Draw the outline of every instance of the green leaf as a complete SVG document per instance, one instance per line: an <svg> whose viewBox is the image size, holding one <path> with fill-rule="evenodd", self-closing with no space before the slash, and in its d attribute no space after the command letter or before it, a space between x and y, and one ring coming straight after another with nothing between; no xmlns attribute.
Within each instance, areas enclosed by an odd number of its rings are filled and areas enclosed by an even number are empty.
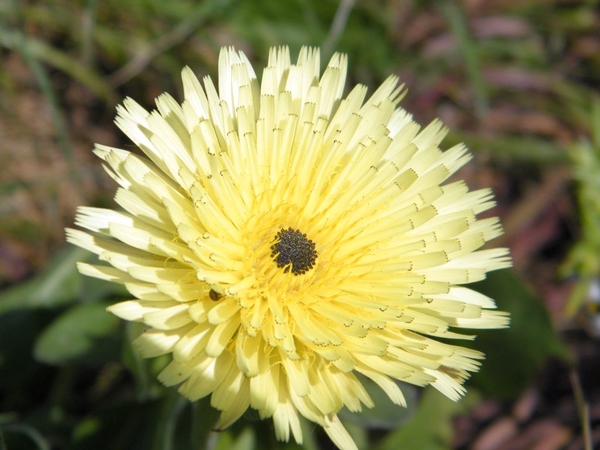
<svg viewBox="0 0 600 450"><path fill-rule="evenodd" d="M128 294L122 285L80 275L76 268L76 262L81 261L88 261L95 257L89 251L73 246L68 246L54 257L47 265L44 271L24 283L8 289L0 293L0 314L19 309L50 308L59 308L79 300L83 302L93 302L112 297L122 297Z"/></svg>
<svg viewBox="0 0 600 450"><path fill-rule="evenodd" d="M0 387L4 389L3 405L8 405L13 397L19 398L21 391L27 392L29 389L26 383L41 383L48 374L48 367L43 367L33 359L32 348L38 335L48 323L51 318L50 313L37 310L19 310L0 315Z"/></svg>
<svg viewBox="0 0 600 450"><path fill-rule="evenodd" d="M156 424L154 435L152 440L153 444L151 448L155 450L174 450L181 447L177 443L177 438L182 438L183 436L176 433L177 427L183 411L186 406L188 406L188 401L178 393L175 389L167 390L167 394L162 400L160 404L160 414ZM189 435L189 433L184 434L186 439Z"/></svg>
<svg viewBox="0 0 600 450"><path fill-rule="evenodd" d="M91 254L83 249L72 247L68 247L54 258L40 275L22 284L9 289L0 294L0 314L10 310L25 308L53 308L65 305L76 300L80 287L82 278L76 269L76 262L84 259Z"/></svg>
<svg viewBox="0 0 600 450"><path fill-rule="evenodd" d="M458 402L454 402L433 388L429 387L424 390L416 414L407 423L388 436L384 440L376 449L381 450L395 450L399 449L406 450L446 450L451 448L451 442L453 437L452 418L458 414L468 411L476 402L477 396L471 393Z"/></svg>
<svg viewBox="0 0 600 450"><path fill-rule="evenodd" d="M528 291L514 273L508 270L489 273L487 279L470 287L496 300L499 309L511 313L510 329L494 330L477 330L478 337L472 346L486 354L481 370L474 375L470 383L489 395L512 398L516 396L527 386L546 360L551 357L568 358L567 348L561 341L551 322L548 312L542 303Z"/></svg>
<svg viewBox="0 0 600 450"><path fill-rule="evenodd" d="M215 447L214 445L215 450L228 450L230 449L233 442L233 437L230 431L226 430L223 432L218 434L217 437L216 442L217 440Z"/></svg>
<svg viewBox="0 0 600 450"><path fill-rule="evenodd" d="M256 447L256 437L254 431L254 429L250 427L245 427L242 431L237 437L237 438L230 448L232 450L254 450Z"/></svg>
<svg viewBox="0 0 600 450"><path fill-rule="evenodd" d="M60 365L70 363L101 363L118 358L120 347L120 336L119 319L105 311L106 304L95 303L78 305L70 309L60 316L45 329L38 338L34 348L34 354L37 360L50 364Z"/></svg>
<svg viewBox="0 0 600 450"><path fill-rule="evenodd" d="M68 447L69 450L99 450L112 449L147 450L151 448L154 432L160 417L159 410L160 402L130 402L126 395L115 402L111 402L107 408L103 408L98 405L91 411L73 428Z"/></svg>
<svg viewBox="0 0 600 450"><path fill-rule="evenodd" d="M5 425L3 430L6 435L4 439L0 440L0 449L19 449L26 450L30 449L35 450L50 450L50 445L38 430L30 425L23 423L12 423L14 424Z"/></svg>
<svg viewBox="0 0 600 450"><path fill-rule="evenodd" d="M229 433L229 429L220 433L216 433L212 431L214 425L217 421L220 414L218 411L210 406L210 398L206 397L191 403L191 414L190 418L191 428L191 448L218 448L218 444L220 437ZM210 443L213 437L218 443L211 447ZM219 439L215 438L218 435Z"/></svg>
<svg viewBox="0 0 600 450"><path fill-rule="evenodd" d="M130 372L135 382L136 397L139 402L155 399L164 396L165 390L169 389L160 383L157 378L158 374L170 361L172 357L165 355L157 358L149 359L143 359L133 347L132 342L147 328L144 324L136 322L126 322L124 325L124 335L121 361Z"/></svg>
<svg viewBox="0 0 600 450"><path fill-rule="evenodd" d="M378 429L394 429L407 421L415 413L418 394L418 389L416 386L398 382L407 401L407 408L402 407L394 404L380 387L371 380L359 374L357 376L374 403L374 408L369 408L363 407L362 411L354 413L342 408L338 416L346 423L358 425L362 427Z"/></svg>

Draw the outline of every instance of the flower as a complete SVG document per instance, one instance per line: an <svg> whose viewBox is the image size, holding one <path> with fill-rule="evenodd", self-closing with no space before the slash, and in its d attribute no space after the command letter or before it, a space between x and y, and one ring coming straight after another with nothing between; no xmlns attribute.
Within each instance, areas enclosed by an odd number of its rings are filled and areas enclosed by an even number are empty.
<svg viewBox="0 0 600 450"><path fill-rule="evenodd" d="M484 279L487 272L510 266L507 249L479 249L502 232L497 218L476 219L477 215L495 205L489 189L470 192L463 181L445 182L471 158L462 144L443 152L438 147L446 131L437 120L422 130L398 104L404 92L393 75L365 101L367 88L359 84L344 98L347 56L335 53L321 77L318 49L302 48L296 64L291 64L287 47L272 49L260 83L246 55L227 47L220 52L218 89L207 76L203 87L188 67L183 70L184 101L181 105L165 93L156 99L157 110L148 112L130 98L118 110L117 125L146 156L97 144L95 151L119 185L115 200L125 211L80 207L75 223L89 231L67 230L68 241L95 253L109 265L78 264L81 273L125 285L135 299L115 304L107 310L126 320L143 322L148 328L133 344L144 358L170 354L173 359L158 377L167 386L179 385L179 393L193 401L211 394L211 405L222 412L216 429L226 428L252 406L264 418L273 417L277 439L302 441L299 415L321 425L339 448L357 448L336 415L343 406L354 412L373 405L357 374L376 382L396 404L406 404L395 379L421 386L432 385L454 401L464 393L463 381L478 368L482 353L435 339L473 338L450 330L458 328L498 328L508 326L507 314L495 311L494 301L461 285Z"/></svg>

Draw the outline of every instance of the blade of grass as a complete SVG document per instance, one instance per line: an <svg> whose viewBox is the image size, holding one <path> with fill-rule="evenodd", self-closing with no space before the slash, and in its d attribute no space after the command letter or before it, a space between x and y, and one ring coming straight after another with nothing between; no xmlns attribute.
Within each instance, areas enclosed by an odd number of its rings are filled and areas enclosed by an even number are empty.
<svg viewBox="0 0 600 450"><path fill-rule="evenodd" d="M539 138L526 136L498 136L492 138L471 133L464 133L456 130L452 130L444 141L445 145L449 147L459 143L463 142L474 152L483 152L495 158L508 160L547 165L564 164L569 163L569 158L567 153L563 147L557 143Z"/></svg>
<svg viewBox="0 0 600 450"><path fill-rule="evenodd" d="M355 0L341 0L333 20L328 34L322 46L322 55L327 60L333 52L338 42L346 27L347 21L354 6Z"/></svg>
<svg viewBox="0 0 600 450"><path fill-rule="evenodd" d="M592 138L593 146L597 154L600 152L600 98L594 96L592 100L592 105L590 131Z"/></svg>
<svg viewBox="0 0 600 450"><path fill-rule="evenodd" d="M590 420L590 414L588 402L586 401L578 374L576 370L572 369L570 372L570 379L577 408L581 423L585 447L586 450L592 450L592 434Z"/></svg>
<svg viewBox="0 0 600 450"><path fill-rule="evenodd" d="M175 431L182 412L189 402L175 390L170 390L162 401L161 412L161 418L159 421L160 426L157 428L153 448L157 450L174 450L176 447L176 439Z"/></svg>
<svg viewBox="0 0 600 450"><path fill-rule="evenodd" d="M210 17L212 13L226 5L228 1L211 1L203 4L199 7L185 20L175 27L169 32L162 35L155 40L146 44L143 48L137 51L131 60L109 77L109 82L113 87L117 87L125 83L144 70L155 57L185 40L203 23Z"/></svg>
<svg viewBox="0 0 600 450"><path fill-rule="evenodd" d="M59 106L58 100L46 71L31 48L30 40L24 34L17 32L12 33L14 47L21 55L23 59L34 75L50 112L51 119L57 136L59 146L64 157L69 167L70 176L75 185L80 185L81 181L75 163L73 150L70 143L69 134L65 119ZM0 33L0 42L4 43L4 39L8 33Z"/></svg>
<svg viewBox="0 0 600 450"><path fill-rule="evenodd" d="M94 57L94 37L96 26L96 7L98 3L98 0L88 0L81 19L81 59L83 66L89 69L93 67Z"/></svg>
<svg viewBox="0 0 600 450"><path fill-rule="evenodd" d="M22 54L28 65L38 66L42 68L41 63L45 63L63 72L86 87L108 104L112 106L116 105L118 101L116 96L109 84L104 81L103 78L85 67L82 63L42 41L30 37L19 31L2 29L0 27L0 46L17 51ZM45 84L51 85L48 80Z"/></svg>
<svg viewBox="0 0 600 450"><path fill-rule="evenodd" d="M40 432L33 427L27 424L21 423L16 423L14 424L6 425L4 428L5 431L22 434L28 437L35 445L38 450L50 450L51 448L47 441Z"/></svg>
<svg viewBox="0 0 600 450"><path fill-rule="evenodd" d="M459 52L464 61L469 79L474 91L474 105L475 111L478 117L483 117L486 113L489 107L489 102L487 90L482 73L479 58L477 46L473 41L469 32L463 10L452 1L441 2L441 9L448 21L449 26L456 39Z"/></svg>

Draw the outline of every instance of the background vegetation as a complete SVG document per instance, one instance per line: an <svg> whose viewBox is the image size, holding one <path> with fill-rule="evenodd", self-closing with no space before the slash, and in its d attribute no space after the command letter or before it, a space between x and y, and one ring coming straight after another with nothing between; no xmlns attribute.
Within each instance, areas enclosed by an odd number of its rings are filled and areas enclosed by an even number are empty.
<svg viewBox="0 0 600 450"><path fill-rule="evenodd" d="M115 286L78 276L73 263L90 256L65 244L63 228L72 224L76 205L111 205L115 187L91 153L94 142L131 149L131 145L112 124L116 104L129 95L150 109L156 96L166 90L181 99L180 69L187 64L199 75L215 75L219 47L231 44L243 50L258 68L266 62L269 46L286 44L295 56L302 44L321 46L324 61L336 50L350 54L349 84L363 83L374 89L388 74L397 73L410 90L402 105L424 124L439 116L452 130L445 144L463 141L477 154L473 162L459 174L472 188L493 187L506 233L495 245L510 245L516 268L493 275L478 286L513 315L509 331L481 333L474 345L489 354L482 371L471 380L467 397L456 405L430 390L406 388L411 405L405 410L391 405L375 391L377 408L359 415L342 414L361 449L582 449L600 443L599 257L600 247L600 14L597 1L555 0L466 0L461 2L414 0L206 0L59 0L35 1L3 0L0 4L0 394L0 449L197 449L332 448L319 429L305 422L305 445L276 443L270 421L261 422L250 412L230 430L219 434L209 432L215 414L205 401L190 404L155 380L166 360L140 360L129 344L138 329L104 312L106 305L128 295Z"/></svg>

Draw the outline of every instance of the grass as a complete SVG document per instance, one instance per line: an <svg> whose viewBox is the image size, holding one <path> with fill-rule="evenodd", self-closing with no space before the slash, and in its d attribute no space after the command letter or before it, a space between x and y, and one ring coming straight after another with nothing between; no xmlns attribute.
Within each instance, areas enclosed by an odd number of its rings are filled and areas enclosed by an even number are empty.
<svg viewBox="0 0 600 450"><path fill-rule="evenodd" d="M26 2L8 0L0 10L0 43L4 64L0 66L0 143L0 284L5 290L0 299L6 299L0 322L24 323L17 338L0 344L0 410L11 413L0 417L5 439L0 448L86 448L120 416L124 424L113 442L130 442L131 436L140 436L138 448L150 448L153 436L165 443L152 448L179 448L193 429L205 440L208 434L201 415L161 388L154 379L162 363L137 360L125 338L114 362L117 371L107 378L105 354L95 366L93 344L84 362L68 360L49 368L33 357L34 344L53 321L72 310L68 306L86 302L86 289L53 267L63 268L64 228L71 224L77 204L109 205L115 188L90 153L94 142L129 147L112 123L115 105L128 95L150 108L155 97L165 90L180 98L180 69L187 64L199 75L215 75L219 48L225 44L242 48L259 67L265 62L269 46L287 44L295 55L302 44L322 46L324 61L334 50L349 53L351 84L361 82L373 89L390 74L398 74L410 91L403 104L423 124L439 116L452 128L446 145L464 141L476 154L475 162L461 174L472 187L493 186L499 201L497 212L510 227L510 242L518 271L539 296L546 298L548 283L558 288L568 275L577 281L569 304L567 293L549 307L556 325L566 324L588 302L587 285L597 277L598 213L595 203L600 167L600 104L595 86L600 84L600 39L595 2L549 2L545 1L472 3L431 1L375 2L294 0L289 2L248 0L170 1L107 0ZM251 418L222 438L239 449L251 448L268 426ZM53 293L43 292L48 302L40 306L31 299L37 285L66 276L67 295L55 286L57 302L52 303ZM97 301L118 298L124 294L94 286ZM21 377L3 356L21 354ZM311 436L303 448L325 448L319 437ZM372 440L365 426L353 430L363 443ZM557 195L547 195L547 178L560 173L552 187ZM49 385L30 394L33 385L46 382L38 374L49 375ZM104 383L104 395L93 399L92 390ZM135 401L135 391L143 385L143 400ZM540 224L548 224L548 232L540 238ZM12 308L23 295L23 308ZM178 411L162 420L169 408ZM22 392L19 400L7 391Z"/></svg>

